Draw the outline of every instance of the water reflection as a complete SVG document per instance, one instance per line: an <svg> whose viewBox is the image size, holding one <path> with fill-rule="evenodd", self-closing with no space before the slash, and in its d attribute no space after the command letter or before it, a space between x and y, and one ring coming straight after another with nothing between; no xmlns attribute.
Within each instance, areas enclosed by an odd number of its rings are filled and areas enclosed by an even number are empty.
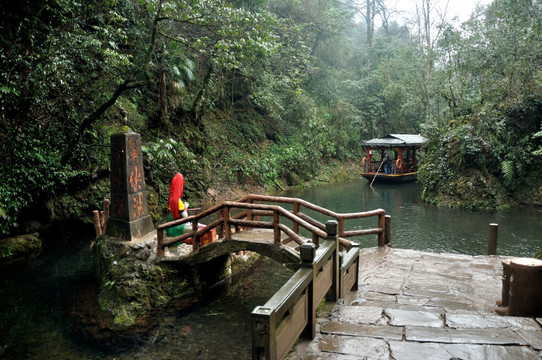
<svg viewBox="0 0 542 360"><path fill-rule="evenodd" d="M262 305L292 276L293 271L266 258L262 258L244 274L241 281L233 284L227 289L187 309L165 313L160 320L161 325L151 333L146 344L133 347L122 353L104 351L88 344L84 339L79 338L71 328L71 321L65 310L72 296L94 282L94 270L92 257L88 247L91 237L69 239L43 251L37 258L2 268L0 275L0 359L50 359L54 360L91 359L113 360L174 359L200 360L221 359L251 359L250 315L255 306Z"/></svg>
<svg viewBox="0 0 542 360"><path fill-rule="evenodd" d="M420 198L419 185L415 183L393 184L373 184L372 189L366 180L355 180L341 184L322 186L285 192L284 196L297 197L340 213L356 212L382 208L392 217L392 242L394 247L437 252L446 252L476 255L486 254L489 223L495 222L499 224L498 254L512 256L531 256L542 247L542 209L532 208L513 209L505 212L476 212L458 209L444 209L424 204ZM347 223L347 229L375 227L377 222L373 219ZM355 239L364 247L376 246L376 235ZM324 223L327 219L317 214L311 214Z"/></svg>
<svg viewBox="0 0 542 360"><path fill-rule="evenodd" d="M117 359L121 360L158 359L250 359L250 314L256 305L263 305L291 274L290 270L265 259L226 293L173 316L169 315L162 320L162 325L148 344L120 354L109 354L92 347L74 337L63 308L66 301L74 294L93 281L93 262L88 246L90 238L73 237L62 241L47 249L36 259L4 268L0 273L0 358L13 359ZM364 179L345 183L287 192L283 195L301 198L340 213L355 212L383 208L392 216L392 241L394 247L433 251L472 254L486 254L488 223L495 222L499 224L498 253L502 255L531 256L542 246L542 209L525 208L491 213L437 208L420 202L419 186L414 183L395 185L374 185L372 189ZM373 219L351 223L347 229L375 227L377 222ZM358 238L362 246L371 247L377 244L376 235ZM319 217L319 221L326 222L326 218Z"/></svg>

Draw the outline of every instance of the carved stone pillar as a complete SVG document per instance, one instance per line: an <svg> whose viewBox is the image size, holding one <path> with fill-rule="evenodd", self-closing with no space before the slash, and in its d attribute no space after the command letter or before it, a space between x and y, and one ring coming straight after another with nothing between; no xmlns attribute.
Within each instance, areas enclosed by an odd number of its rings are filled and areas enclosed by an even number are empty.
<svg viewBox="0 0 542 360"><path fill-rule="evenodd" d="M129 241L145 235L154 230L152 219L147 210L147 203L141 144L141 136L127 129L127 131L115 133L111 137L111 193L110 216L107 225L106 234L112 237Z"/></svg>

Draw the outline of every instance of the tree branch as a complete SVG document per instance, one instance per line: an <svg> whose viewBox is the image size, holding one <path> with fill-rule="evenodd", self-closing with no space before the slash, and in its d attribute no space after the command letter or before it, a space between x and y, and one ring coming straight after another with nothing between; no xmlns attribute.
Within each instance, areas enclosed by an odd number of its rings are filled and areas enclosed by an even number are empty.
<svg viewBox="0 0 542 360"><path fill-rule="evenodd" d="M116 101L125 91L142 86L147 83L146 79L141 81L133 82L126 81L119 86L109 99L93 112L84 119L76 130L76 134L68 146L65 150L62 159L62 163L67 162L71 155L73 150L82 137L84 132L112 106L114 105Z"/></svg>

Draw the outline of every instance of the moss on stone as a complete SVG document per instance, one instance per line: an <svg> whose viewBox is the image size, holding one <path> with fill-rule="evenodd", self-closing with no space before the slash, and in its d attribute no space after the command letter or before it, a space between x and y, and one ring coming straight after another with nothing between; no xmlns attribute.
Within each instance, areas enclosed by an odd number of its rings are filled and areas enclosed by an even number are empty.
<svg viewBox="0 0 542 360"><path fill-rule="evenodd" d="M102 310L110 311L113 315L115 324L122 326L130 326L135 324L137 317L148 312L153 308L164 304L171 299L191 292L189 279L181 274L178 270L143 260L139 260L129 248L126 242L115 241L106 236L101 236L96 242L93 250L95 261L97 278L100 285L98 296L98 302Z"/></svg>
<svg viewBox="0 0 542 360"><path fill-rule="evenodd" d="M36 233L23 235L2 239L0 241L0 263L6 263L36 255L41 251L42 243L37 232Z"/></svg>
<svg viewBox="0 0 542 360"><path fill-rule="evenodd" d="M131 129L126 125L124 125L120 127L117 131L117 133L126 133L131 132Z"/></svg>
<svg viewBox="0 0 542 360"><path fill-rule="evenodd" d="M507 192L500 182L492 175L477 169L469 169L469 170L434 189L435 191L424 191L422 197L424 201L438 206L454 208L463 208L473 210L505 210L513 206L517 205Z"/></svg>

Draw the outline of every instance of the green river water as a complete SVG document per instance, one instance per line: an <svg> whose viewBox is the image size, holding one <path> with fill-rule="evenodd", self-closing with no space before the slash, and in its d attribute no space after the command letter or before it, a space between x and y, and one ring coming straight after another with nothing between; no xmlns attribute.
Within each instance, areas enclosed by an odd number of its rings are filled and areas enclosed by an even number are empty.
<svg viewBox="0 0 542 360"><path fill-rule="evenodd" d="M0 273L0 359L131 359L250 359L250 314L256 305L262 305L292 275L291 271L264 258L260 261L237 282L218 295L161 320L163 325L147 338L145 342L122 353L105 351L87 344L83 338L74 336L65 308L72 296L94 282L92 257L88 247L92 236L70 235L59 237L45 246L41 254L35 259L3 267ZM383 208L392 216L392 243L394 247L440 252L448 252L478 255L487 253L488 223L495 222L499 224L498 255L531 256L542 246L542 209L523 208L501 213L474 212L459 210L442 209L420 203L418 184L413 183L397 185L375 185L371 188L364 179L339 184L292 191L281 195L301 198L339 213L355 212ZM365 247L377 246L375 235L354 239ZM374 219L368 222L347 223L347 229L377 226ZM328 219L320 218L323 223Z"/></svg>

